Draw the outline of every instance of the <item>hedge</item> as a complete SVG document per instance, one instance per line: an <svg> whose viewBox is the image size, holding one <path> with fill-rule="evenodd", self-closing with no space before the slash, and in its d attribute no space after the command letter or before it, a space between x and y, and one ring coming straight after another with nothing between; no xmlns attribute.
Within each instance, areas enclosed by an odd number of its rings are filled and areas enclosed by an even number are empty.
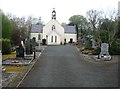
<svg viewBox="0 0 120 89"><path fill-rule="evenodd" d="M11 45L10 40L5 38L6 39L1 38L3 39L0 39L0 45L2 42L2 54L10 54L11 52Z"/></svg>

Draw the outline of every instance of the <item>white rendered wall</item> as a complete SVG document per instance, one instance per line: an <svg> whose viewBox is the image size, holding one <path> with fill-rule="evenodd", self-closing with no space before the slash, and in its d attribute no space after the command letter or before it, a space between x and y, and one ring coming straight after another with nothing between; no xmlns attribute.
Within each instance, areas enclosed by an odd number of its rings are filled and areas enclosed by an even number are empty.
<svg viewBox="0 0 120 89"><path fill-rule="evenodd" d="M34 36L36 38L36 42L38 42L38 35L39 33L31 33L31 40ZM40 38L40 42L42 42L42 33L40 33Z"/></svg>
<svg viewBox="0 0 120 89"><path fill-rule="evenodd" d="M77 35L75 34L65 34L65 38L67 43L71 40L69 39L73 39L73 42L76 42L77 40Z"/></svg>

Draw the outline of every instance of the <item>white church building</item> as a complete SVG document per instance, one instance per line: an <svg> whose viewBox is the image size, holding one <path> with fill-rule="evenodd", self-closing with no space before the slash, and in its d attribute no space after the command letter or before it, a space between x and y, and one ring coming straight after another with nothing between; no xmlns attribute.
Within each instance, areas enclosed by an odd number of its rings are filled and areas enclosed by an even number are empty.
<svg viewBox="0 0 120 89"><path fill-rule="evenodd" d="M64 44L65 42L67 43L72 42L76 42L77 40L77 36L75 26L61 25L56 19L56 13L55 9L53 9L52 14L52 19L45 25L44 26L40 24L32 24L31 33L30 35L31 39L34 38L36 38L37 43L38 42L40 41L41 43L43 38L44 39L46 40L46 44L49 45L57 45Z"/></svg>

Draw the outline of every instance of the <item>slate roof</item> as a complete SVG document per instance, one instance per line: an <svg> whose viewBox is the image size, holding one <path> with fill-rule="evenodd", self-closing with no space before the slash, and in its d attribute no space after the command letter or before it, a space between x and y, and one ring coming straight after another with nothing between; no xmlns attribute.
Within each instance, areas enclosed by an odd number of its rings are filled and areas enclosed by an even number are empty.
<svg viewBox="0 0 120 89"><path fill-rule="evenodd" d="M76 30L75 26L73 26L63 25L64 30L65 28L65 33L76 34Z"/></svg>
<svg viewBox="0 0 120 89"><path fill-rule="evenodd" d="M34 33L40 33L38 32L42 33L43 29L43 25L42 24L36 25L37 24L32 24L31 32Z"/></svg>
<svg viewBox="0 0 120 89"><path fill-rule="evenodd" d="M39 25L33 24L31 29L31 33L40 33L38 32L42 33L43 31L43 26L44 25L40 24ZM65 30L65 33L72 34L76 34L76 31L75 26L62 25Z"/></svg>

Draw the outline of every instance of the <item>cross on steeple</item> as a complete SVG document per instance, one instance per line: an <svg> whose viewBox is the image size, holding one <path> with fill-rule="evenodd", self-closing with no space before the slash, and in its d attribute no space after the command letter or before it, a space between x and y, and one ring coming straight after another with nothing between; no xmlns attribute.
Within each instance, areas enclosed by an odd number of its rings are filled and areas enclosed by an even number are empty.
<svg viewBox="0 0 120 89"><path fill-rule="evenodd" d="M56 13L55 8L53 8L52 15L52 19L56 19Z"/></svg>

